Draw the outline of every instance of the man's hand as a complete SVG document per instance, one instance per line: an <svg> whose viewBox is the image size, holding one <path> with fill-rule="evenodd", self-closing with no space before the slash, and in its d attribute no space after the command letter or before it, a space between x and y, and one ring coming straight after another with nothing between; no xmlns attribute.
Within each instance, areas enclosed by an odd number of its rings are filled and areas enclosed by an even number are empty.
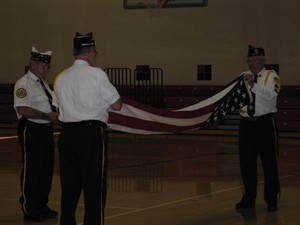
<svg viewBox="0 0 300 225"><path fill-rule="evenodd" d="M47 113L48 115L49 120L48 118L49 122L50 120L53 124L57 124L60 123L58 119L59 113L55 112L49 112L51 113Z"/></svg>
<svg viewBox="0 0 300 225"><path fill-rule="evenodd" d="M248 85L252 88L254 84L253 82L254 78L254 75L250 74L244 74L244 81L247 82Z"/></svg>

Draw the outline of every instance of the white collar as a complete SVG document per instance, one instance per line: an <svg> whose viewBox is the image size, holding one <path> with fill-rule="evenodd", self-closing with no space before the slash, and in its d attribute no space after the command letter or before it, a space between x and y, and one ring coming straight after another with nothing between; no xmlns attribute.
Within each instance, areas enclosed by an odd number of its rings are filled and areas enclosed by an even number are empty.
<svg viewBox="0 0 300 225"><path fill-rule="evenodd" d="M40 82L38 81L42 79L38 77L29 70L28 71L27 73L29 77L35 81Z"/></svg>
<svg viewBox="0 0 300 225"><path fill-rule="evenodd" d="M83 65L91 65L89 63L85 61L80 59L76 59L74 62L74 65L80 65L78 64Z"/></svg>

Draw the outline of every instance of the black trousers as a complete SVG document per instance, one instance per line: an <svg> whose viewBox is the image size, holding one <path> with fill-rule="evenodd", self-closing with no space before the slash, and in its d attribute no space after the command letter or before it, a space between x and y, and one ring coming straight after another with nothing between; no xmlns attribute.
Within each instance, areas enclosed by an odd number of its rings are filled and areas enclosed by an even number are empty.
<svg viewBox="0 0 300 225"><path fill-rule="evenodd" d="M76 209L82 190L84 195L84 205L85 211L83 225L100 225L104 224L104 211L106 199L107 181L107 135L105 126L98 121L86 121L82 122L65 124L62 127L59 143L60 161L60 169L62 193L61 200L61 216L60 225L77 225L75 215Z"/></svg>
<svg viewBox="0 0 300 225"><path fill-rule="evenodd" d="M19 141L22 151L22 162L23 166L20 177L21 191L20 203L25 214L39 212L47 207L48 199L52 184L54 161L54 142L53 131L51 125L39 124L27 121L28 120L21 120L18 127Z"/></svg>
<svg viewBox="0 0 300 225"><path fill-rule="evenodd" d="M241 175L244 186L244 194L247 198L249 200L255 201L257 193L257 158L260 156L262 163L264 174L264 199L267 204L277 204L277 196L280 191L280 187L277 164L278 158L278 132L272 115L259 117L256 121L252 121L248 118L243 118L240 123L239 142L239 151Z"/></svg>

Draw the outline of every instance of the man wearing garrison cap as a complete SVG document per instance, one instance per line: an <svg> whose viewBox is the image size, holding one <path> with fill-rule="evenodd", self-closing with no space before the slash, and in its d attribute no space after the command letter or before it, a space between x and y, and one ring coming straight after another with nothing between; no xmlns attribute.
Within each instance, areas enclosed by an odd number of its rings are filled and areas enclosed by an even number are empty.
<svg viewBox="0 0 300 225"><path fill-rule="evenodd" d="M23 167L21 173L21 193L20 202L22 210L24 214L24 220L35 221L42 221L46 219L55 219L57 216L57 212L49 208L48 203L48 197L51 189L54 163L54 145L53 132L51 123L58 123L58 114L53 103L54 94L47 84L44 79L49 70L52 52L48 51L43 53L37 51L36 47L32 47L29 64L29 69L27 73L16 82L14 89L14 108L19 119L18 132L19 141L23 155L22 159Z"/></svg>
<svg viewBox="0 0 300 225"><path fill-rule="evenodd" d="M263 48L257 48L249 45L247 57L247 62L249 69L241 74L249 86L252 94L253 100L249 105L241 109L240 114L242 118L240 123L239 142L239 147L240 167L242 179L244 187L244 192L241 201L236 204L236 209L239 210L249 208L254 208L257 194L257 156L259 155L261 159L264 172L264 199L267 205L267 212L277 211L277 196L280 191L277 162L278 156L278 132L274 119L274 115L277 111L276 103L280 88L280 79L276 72L265 68L265 52Z"/></svg>
<svg viewBox="0 0 300 225"><path fill-rule="evenodd" d="M256 48L251 45L249 45L248 48L248 52L247 56L250 57L259 56L263 56L264 58L265 54L264 49L262 48Z"/></svg>
<svg viewBox="0 0 300 225"><path fill-rule="evenodd" d="M73 42L74 46L73 53L75 60L72 66L68 68L58 75L55 81L55 91L56 99L60 112L59 120L63 123L59 142L61 185L62 189L61 206L61 217L60 224L65 225L76 224L75 213L81 191L84 190L85 213L83 224L100 225L104 225L104 210L106 198L107 170L107 135L106 130L107 126L109 109L116 110L121 110L122 105L120 96L116 89L110 82L106 74L102 69L95 67L95 61L97 53L93 33L89 33L84 35L76 33Z"/></svg>

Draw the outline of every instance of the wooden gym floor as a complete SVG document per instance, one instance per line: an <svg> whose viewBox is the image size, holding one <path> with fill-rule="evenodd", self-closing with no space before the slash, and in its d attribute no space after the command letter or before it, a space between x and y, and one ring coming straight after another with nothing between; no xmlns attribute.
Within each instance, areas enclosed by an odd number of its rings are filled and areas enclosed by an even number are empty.
<svg viewBox="0 0 300 225"><path fill-rule="evenodd" d="M277 212L268 213L263 198L263 180L261 166L259 172L258 195L255 209L237 213L235 209L235 203L239 201L243 191L240 178L236 135L178 135L138 136L125 134L114 133L110 134L109 158L109 180L105 220L107 225L300 225L300 142L299 138L281 138L280 143L279 169L282 191ZM19 225L34 224L57 225L59 220L50 220L40 223L24 222L18 200L20 192L19 183L19 175L21 167L21 153L14 132L1 131L0 148L0 225ZM59 211L60 207L60 188L58 168L58 155L56 150L55 172L49 206ZM82 198L77 208L77 223L81 225L84 211Z"/></svg>

